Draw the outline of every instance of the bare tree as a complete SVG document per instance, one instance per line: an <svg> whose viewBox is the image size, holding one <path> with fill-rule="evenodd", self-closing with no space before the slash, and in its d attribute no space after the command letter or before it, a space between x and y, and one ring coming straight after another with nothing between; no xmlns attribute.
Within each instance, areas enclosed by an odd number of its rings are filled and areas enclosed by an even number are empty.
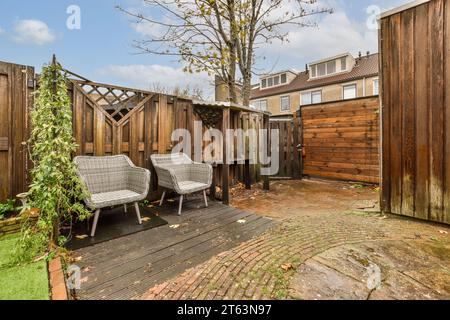
<svg viewBox="0 0 450 320"><path fill-rule="evenodd" d="M319 8L316 0L144 0L144 3L158 13L158 18L117 7L122 11L136 19L136 23L143 24L149 28L156 28L161 32L143 40L135 41L134 46L142 52L162 55L175 56L186 65L185 72L206 72L212 75L217 75L223 82L228 83L230 102L238 102L236 86L238 75L242 80L242 100L245 105L249 104L253 66L255 62L255 52L261 44L270 43L275 40L288 41L289 27L309 27L317 25L308 18L314 15L333 12L328 8Z"/></svg>

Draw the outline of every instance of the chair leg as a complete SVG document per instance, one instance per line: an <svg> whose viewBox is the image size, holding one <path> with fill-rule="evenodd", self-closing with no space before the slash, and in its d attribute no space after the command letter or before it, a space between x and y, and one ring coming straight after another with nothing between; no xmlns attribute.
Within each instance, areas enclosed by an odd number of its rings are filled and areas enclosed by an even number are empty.
<svg viewBox="0 0 450 320"><path fill-rule="evenodd" d="M140 213L139 205L136 201L134 204L137 217L138 221L138 222L141 226L142 222L142 221Z"/></svg>
<svg viewBox="0 0 450 320"><path fill-rule="evenodd" d="M164 205L163 204L166 193L166 191L164 191L161 198L160 202L160 206Z"/></svg>
<svg viewBox="0 0 450 320"><path fill-rule="evenodd" d="M94 237L95 235L97 225L99 216L101 210L99 209L98 208L95 212L94 219L91 232L91 237Z"/></svg>
<svg viewBox="0 0 450 320"><path fill-rule="evenodd" d="M204 200L206 208L207 206L208 208L208 203L207 199L206 190L203 190Z"/></svg>
<svg viewBox="0 0 450 320"><path fill-rule="evenodd" d="M124 213L127 213L127 204L124 204Z"/></svg>
<svg viewBox="0 0 450 320"><path fill-rule="evenodd" d="M179 206L178 215L181 216L182 207L183 201L183 195L181 195L179 199Z"/></svg>

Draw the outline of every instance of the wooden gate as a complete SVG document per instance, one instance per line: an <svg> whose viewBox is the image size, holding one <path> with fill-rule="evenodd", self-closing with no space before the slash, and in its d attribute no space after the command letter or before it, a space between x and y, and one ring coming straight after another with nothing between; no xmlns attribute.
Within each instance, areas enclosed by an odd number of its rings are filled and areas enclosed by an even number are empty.
<svg viewBox="0 0 450 320"><path fill-rule="evenodd" d="M28 123L28 116L29 108L32 104L32 97L31 93L34 89L34 68L32 67L2 62L0 62L0 169L0 203L9 198L15 198L15 195L25 191L27 183L27 150L23 142L27 141Z"/></svg>
<svg viewBox="0 0 450 320"><path fill-rule="evenodd" d="M382 188L382 199L381 204L383 212L397 214L450 224L450 57L449 53L450 33L450 1L432 0L389 13L383 16L380 21L381 26L380 39L382 82L382 129L383 135Z"/></svg>
<svg viewBox="0 0 450 320"><path fill-rule="evenodd" d="M334 102L302 107L298 115L301 119L303 132L303 173L309 175L337 179L375 183L379 183L379 154L379 97L373 97Z"/></svg>
<svg viewBox="0 0 450 320"><path fill-rule="evenodd" d="M301 156L299 151L302 132L300 124L299 118L295 117L292 119L281 118L283 119L271 118L270 121L270 126L271 130L279 130L279 171L276 178L290 178L297 179L301 178L302 174Z"/></svg>

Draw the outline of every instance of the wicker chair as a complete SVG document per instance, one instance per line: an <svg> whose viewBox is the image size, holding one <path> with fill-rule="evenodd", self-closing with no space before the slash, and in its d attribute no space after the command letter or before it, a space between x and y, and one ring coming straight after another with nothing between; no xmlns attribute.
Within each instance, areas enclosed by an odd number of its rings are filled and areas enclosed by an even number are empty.
<svg viewBox="0 0 450 320"><path fill-rule="evenodd" d="M158 178L158 185L164 188L175 191L180 196L179 203L178 215L181 215L183 199L185 195L201 191L203 191L205 206L208 207L206 191L212 184L212 166L208 164L197 163L192 161L187 155L183 153L177 154L153 155L151 157L152 164L155 168ZM162 206L166 193L164 190L160 203Z"/></svg>
<svg viewBox="0 0 450 320"><path fill-rule="evenodd" d="M116 156L94 157L84 156L75 157L74 161L78 170L78 174L90 193L90 197L84 200L90 209L95 210L94 220L91 232L92 238L95 234L96 228L101 209L104 208L119 205L123 205L126 213L128 204L133 202L139 224L142 224L138 202L146 198L149 191L150 179L150 171L143 168L136 167L128 157L124 155Z"/></svg>

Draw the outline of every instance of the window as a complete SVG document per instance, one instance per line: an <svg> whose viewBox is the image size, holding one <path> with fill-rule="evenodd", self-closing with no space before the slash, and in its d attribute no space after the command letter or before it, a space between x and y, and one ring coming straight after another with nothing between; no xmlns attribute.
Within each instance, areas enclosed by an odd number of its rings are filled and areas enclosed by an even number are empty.
<svg viewBox="0 0 450 320"><path fill-rule="evenodd" d="M280 98L281 106L281 111L290 111L290 96L284 96Z"/></svg>
<svg viewBox="0 0 450 320"><path fill-rule="evenodd" d="M324 63L317 65L317 76L325 76L326 74L326 64Z"/></svg>
<svg viewBox="0 0 450 320"><path fill-rule="evenodd" d="M268 78L268 87L269 87L273 86L273 78Z"/></svg>
<svg viewBox="0 0 450 320"><path fill-rule="evenodd" d="M353 99L357 97L357 88L356 84L351 84L353 85L347 85L343 87L343 99L345 100L349 99Z"/></svg>
<svg viewBox="0 0 450 320"><path fill-rule="evenodd" d="M258 108L262 111L267 111L268 109L267 104L267 100L260 100L262 101L258 101L260 102L260 107Z"/></svg>
<svg viewBox="0 0 450 320"><path fill-rule="evenodd" d="M273 78L274 84L274 86L279 85L279 77L277 76Z"/></svg>
<svg viewBox="0 0 450 320"><path fill-rule="evenodd" d="M327 74L331 74L336 73L336 62L334 59L333 61L327 62Z"/></svg>
<svg viewBox="0 0 450 320"><path fill-rule="evenodd" d="M316 66L312 66L311 69L311 75L312 77L316 77Z"/></svg>
<svg viewBox="0 0 450 320"><path fill-rule="evenodd" d="M344 57L342 58L341 59L341 71L345 71L347 68L347 59L348 58Z"/></svg>
<svg viewBox="0 0 450 320"><path fill-rule="evenodd" d="M320 103L322 102L322 91L315 91L311 93L312 98L311 99L313 104Z"/></svg>
<svg viewBox="0 0 450 320"><path fill-rule="evenodd" d="M267 86L267 81L268 80L264 79L262 81L262 88L266 88Z"/></svg>
<svg viewBox="0 0 450 320"><path fill-rule="evenodd" d="M308 105L312 103L311 94L312 93L308 92L306 93L302 93L301 98L301 105Z"/></svg>
<svg viewBox="0 0 450 320"><path fill-rule="evenodd" d="M287 82L287 76L285 73L281 75L281 83L283 84Z"/></svg>
<svg viewBox="0 0 450 320"><path fill-rule="evenodd" d="M374 79L373 82L373 95L378 95L379 93L379 79Z"/></svg>
<svg viewBox="0 0 450 320"><path fill-rule="evenodd" d="M322 102L322 91L320 90L316 91L303 93L301 95L301 105L306 105L320 103Z"/></svg>

